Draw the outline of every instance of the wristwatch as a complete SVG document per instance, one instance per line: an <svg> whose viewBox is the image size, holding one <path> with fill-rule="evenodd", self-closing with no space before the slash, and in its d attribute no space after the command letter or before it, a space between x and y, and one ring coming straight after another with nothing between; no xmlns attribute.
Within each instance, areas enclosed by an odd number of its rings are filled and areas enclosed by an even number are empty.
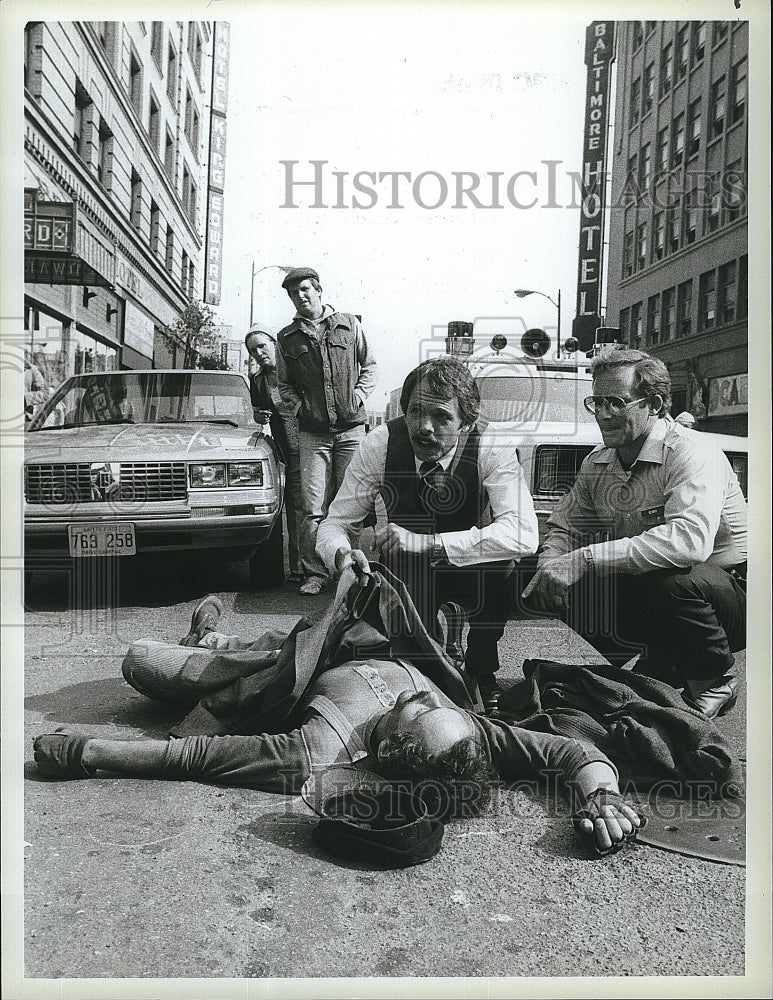
<svg viewBox="0 0 773 1000"><path fill-rule="evenodd" d="M583 557L587 565L587 569L591 572L595 572L595 564L593 554L590 547L586 546L580 550Z"/></svg>
<svg viewBox="0 0 773 1000"><path fill-rule="evenodd" d="M445 558L445 549L441 537L437 534L433 534L432 538L431 555L432 559L436 560Z"/></svg>

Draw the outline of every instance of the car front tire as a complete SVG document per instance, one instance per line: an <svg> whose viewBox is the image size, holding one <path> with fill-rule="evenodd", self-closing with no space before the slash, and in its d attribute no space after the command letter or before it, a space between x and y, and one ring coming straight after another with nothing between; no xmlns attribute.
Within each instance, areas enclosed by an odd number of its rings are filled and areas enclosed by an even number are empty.
<svg viewBox="0 0 773 1000"><path fill-rule="evenodd" d="M281 515L277 519L270 535L258 548L249 561L249 573L251 585L257 588L264 589L279 588L285 581L282 522Z"/></svg>

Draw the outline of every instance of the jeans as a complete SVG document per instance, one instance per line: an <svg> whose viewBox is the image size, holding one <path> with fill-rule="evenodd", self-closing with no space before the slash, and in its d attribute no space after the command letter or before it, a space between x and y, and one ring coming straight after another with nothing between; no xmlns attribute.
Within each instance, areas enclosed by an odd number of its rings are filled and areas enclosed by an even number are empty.
<svg viewBox="0 0 773 1000"><path fill-rule="evenodd" d="M299 546L303 571L306 576L327 577L327 568L316 553L316 539L319 525L326 515L329 505L340 487L347 468L365 433L364 425L358 425L345 431L324 433L300 430L300 481L302 505L302 520L300 529Z"/></svg>
<svg viewBox="0 0 773 1000"><path fill-rule="evenodd" d="M286 462L285 506L285 515L287 528L289 573L303 573L300 555L299 543L300 525L302 514L302 502L300 468L300 454L296 451L287 455Z"/></svg>
<svg viewBox="0 0 773 1000"><path fill-rule="evenodd" d="M688 569L660 570L641 575L613 574L606 576L587 575L572 588L565 622L615 665L621 665L638 653L642 654L641 669L662 679L680 681L713 679L727 672L734 664L734 653L746 646L746 595L737 581L725 570L711 564L701 564Z"/></svg>

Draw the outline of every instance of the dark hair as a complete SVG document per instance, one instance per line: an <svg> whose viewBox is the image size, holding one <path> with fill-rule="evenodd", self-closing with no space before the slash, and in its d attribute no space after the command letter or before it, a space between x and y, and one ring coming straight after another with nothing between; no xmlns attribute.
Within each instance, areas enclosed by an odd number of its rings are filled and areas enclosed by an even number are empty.
<svg viewBox="0 0 773 1000"><path fill-rule="evenodd" d="M671 409L671 384L670 375L664 362L642 351L631 349L621 349L613 347L604 347L591 361L589 370L593 378L598 375L622 366L634 367L634 391L648 397L660 395L662 399L662 405L658 413L658 417L664 417Z"/></svg>
<svg viewBox="0 0 773 1000"><path fill-rule="evenodd" d="M412 780L416 791L424 802L430 815L439 819L470 818L479 815L488 805L491 795L490 783L496 780L496 774L480 744L471 737L462 739L441 754L431 755L415 737L405 734L389 736L379 746L378 767L387 778Z"/></svg>
<svg viewBox="0 0 773 1000"><path fill-rule="evenodd" d="M405 380L401 391L400 404L402 411L406 414L411 397L419 382L425 383L432 394L444 399L456 399L464 424L471 426L476 422L480 413L480 393L478 387L469 370L468 366L454 358L441 356L423 362L409 373Z"/></svg>

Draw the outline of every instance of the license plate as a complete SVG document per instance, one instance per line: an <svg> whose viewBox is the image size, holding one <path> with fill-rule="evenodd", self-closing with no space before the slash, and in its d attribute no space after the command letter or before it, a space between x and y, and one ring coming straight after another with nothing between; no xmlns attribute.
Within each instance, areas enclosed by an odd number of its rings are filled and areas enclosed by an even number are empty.
<svg viewBox="0 0 773 1000"><path fill-rule="evenodd" d="M88 523L67 525L70 557L125 556L136 556L135 528L133 523Z"/></svg>

